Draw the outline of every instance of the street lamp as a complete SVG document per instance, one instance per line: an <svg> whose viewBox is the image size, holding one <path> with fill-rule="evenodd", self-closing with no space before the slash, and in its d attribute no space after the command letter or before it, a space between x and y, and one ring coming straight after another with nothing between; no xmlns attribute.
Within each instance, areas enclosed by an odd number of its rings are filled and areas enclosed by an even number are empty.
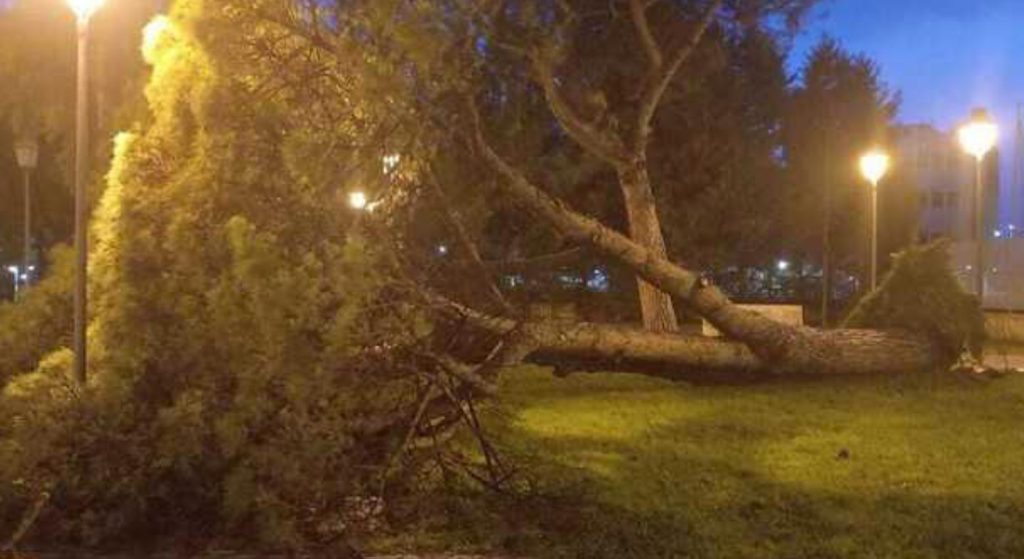
<svg viewBox="0 0 1024 559"><path fill-rule="evenodd" d="M349 204L352 208L360 211L367 209L368 203L367 195L361 191L354 191L349 194Z"/></svg>
<svg viewBox="0 0 1024 559"><path fill-rule="evenodd" d="M887 172L890 164L890 156L879 150L874 150L862 156L860 162L860 168L863 175L871 184L871 251L870 274L870 284L872 292L877 288L878 216L878 184Z"/></svg>
<svg viewBox="0 0 1024 559"><path fill-rule="evenodd" d="M23 223L24 227L23 238L23 265L25 270L30 270L31 243L31 172L37 167L39 150L38 143L32 139L24 139L15 143L15 153L18 165L21 169L23 174L24 196L24 214Z"/></svg>
<svg viewBox="0 0 1024 559"><path fill-rule="evenodd" d="M87 272L87 185L89 170L89 111L88 100L89 66L88 62L89 32L91 18L102 5L105 0L67 0L69 6L77 16L78 49L77 56L76 148L75 181L75 246L76 258L74 298L74 327L73 338L74 360L74 376L79 383L84 385L86 381L86 336L87 302L86 282Z"/></svg>
<svg viewBox="0 0 1024 559"><path fill-rule="evenodd" d="M972 111L971 120L958 131L959 140L965 152L974 156L976 165L975 182L975 222L974 235L976 246L975 263L974 267L975 291L980 301L984 301L984 223L982 165L985 156L996 144L998 137L998 127L985 109L978 108Z"/></svg>

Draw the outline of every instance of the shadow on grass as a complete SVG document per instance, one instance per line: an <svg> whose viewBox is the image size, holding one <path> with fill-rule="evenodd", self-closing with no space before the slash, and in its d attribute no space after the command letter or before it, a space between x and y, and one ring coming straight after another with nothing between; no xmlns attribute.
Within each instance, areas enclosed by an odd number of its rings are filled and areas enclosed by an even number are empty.
<svg viewBox="0 0 1024 559"><path fill-rule="evenodd" d="M618 437L598 432L581 436L579 428L539 432L526 428L512 413L494 415L492 429L508 457L522 467L526 490L514 496L488 495L471 492L446 496L446 512L460 541L521 556L583 558L657 558L666 557L782 559L888 557L911 558L1024 558L1024 503L1019 496L950 485L957 475L936 484L910 485L899 483L898 460L886 465L866 464L872 455L821 443L809 452L828 453L809 461L820 469L802 479L799 474L782 476L759 460L766 448L783 447L787 453L801 453L789 443L813 430L780 429L771 422L737 422L713 413L692 414L647 428L642 436ZM943 414L943 402L907 413ZM863 483L857 476L894 477L890 483ZM923 469L920 474L942 476L943 464L935 464L935 470ZM971 421L979 421L992 410L980 409ZM946 416L925 418L940 425ZM979 468L985 468L986 456L978 456ZM894 389L919 390L896 383ZM1006 413L1019 403L1007 403Z"/></svg>

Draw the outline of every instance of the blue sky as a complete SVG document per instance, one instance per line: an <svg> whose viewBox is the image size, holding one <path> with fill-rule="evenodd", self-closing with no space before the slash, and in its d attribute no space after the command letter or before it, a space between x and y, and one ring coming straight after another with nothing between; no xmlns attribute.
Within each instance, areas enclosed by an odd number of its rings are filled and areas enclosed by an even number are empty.
<svg viewBox="0 0 1024 559"><path fill-rule="evenodd" d="M941 129L949 130L967 116L972 106L986 106L1001 124L1002 190L1005 200L1011 183L1016 104L1024 101L1024 0L825 0L812 15L807 29L794 45L790 67L797 68L809 49L826 33L840 40L848 50L866 54L880 64L883 78L890 87L901 92L903 101L898 120L907 123L930 123ZM1006 220L1008 209L1004 203L1003 212Z"/></svg>

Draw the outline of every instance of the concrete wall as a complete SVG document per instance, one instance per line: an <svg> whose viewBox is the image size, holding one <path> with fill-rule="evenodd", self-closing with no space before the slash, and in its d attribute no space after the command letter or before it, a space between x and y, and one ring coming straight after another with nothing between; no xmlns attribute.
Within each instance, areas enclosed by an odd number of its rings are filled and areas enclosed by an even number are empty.
<svg viewBox="0 0 1024 559"><path fill-rule="evenodd" d="M990 341L1019 344L1024 344L1024 313L992 312L986 312L986 332Z"/></svg>
<svg viewBox="0 0 1024 559"><path fill-rule="evenodd" d="M1014 239L989 239L986 251L985 298L984 305L985 309L1024 311L1024 237ZM952 244L951 257L954 272L968 291L973 291L973 267L975 256L975 244L971 242L960 242Z"/></svg>

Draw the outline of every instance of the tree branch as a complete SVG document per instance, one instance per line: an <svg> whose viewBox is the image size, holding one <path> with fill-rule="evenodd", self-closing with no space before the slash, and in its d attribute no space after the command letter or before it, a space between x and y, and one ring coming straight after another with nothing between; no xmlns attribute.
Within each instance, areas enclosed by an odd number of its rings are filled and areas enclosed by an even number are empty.
<svg viewBox="0 0 1024 559"><path fill-rule="evenodd" d="M643 95L638 114L632 147L638 154L645 149L649 135L651 122L665 92L681 67L696 49L713 20L724 0L713 0L691 36L672 56L667 65L662 64L654 74ZM633 0L634 12L638 2Z"/></svg>
<svg viewBox="0 0 1024 559"><path fill-rule="evenodd" d="M550 109L564 130L584 149L606 162L617 167L630 160L630 154L619 137L588 122L575 111L559 89L554 76L554 69L536 53L532 53L530 57L536 78L543 90Z"/></svg>
<svg viewBox="0 0 1024 559"><path fill-rule="evenodd" d="M630 4L631 16L638 33L651 67L652 74L658 71L662 66L664 62L663 55L650 27L646 12L648 5L647 0L630 0Z"/></svg>
<svg viewBox="0 0 1024 559"><path fill-rule="evenodd" d="M463 249L469 257L471 263L487 284L490 296L499 306L506 315L515 315L515 309L504 296L494 280L494 274L485 264L476 245L470 236L458 214L453 207L436 176L432 166L427 165L428 180L436 197L441 205L445 216Z"/></svg>

